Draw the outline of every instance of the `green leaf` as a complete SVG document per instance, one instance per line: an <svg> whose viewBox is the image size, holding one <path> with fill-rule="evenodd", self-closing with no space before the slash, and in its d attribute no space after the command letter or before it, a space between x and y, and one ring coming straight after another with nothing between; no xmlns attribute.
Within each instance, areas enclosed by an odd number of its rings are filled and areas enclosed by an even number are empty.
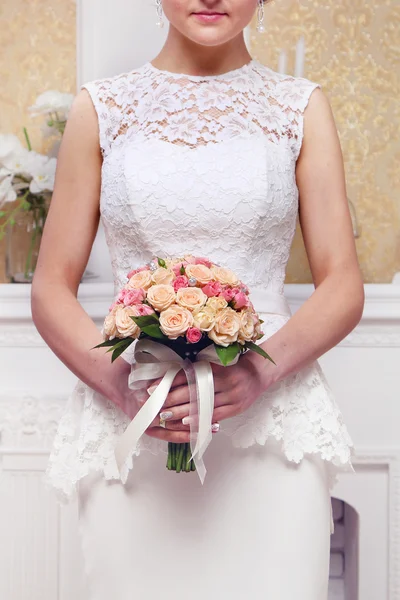
<svg viewBox="0 0 400 600"><path fill-rule="evenodd" d="M166 268L166 264L164 260L163 259L158 257L158 263L160 267Z"/></svg>
<svg viewBox="0 0 400 600"><path fill-rule="evenodd" d="M149 315L139 316L130 316L131 318L138 326L141 329L150 325L157 324L159 323L159 318L156 313L153 313Z"/></svg>
<svg viewBox="0 0 400 600"><path fill-rule="evenodd" d="M128 346L129 345L117 345L114 349L111 360L111 362L114 362L124 351Z"/></svg>
<svg viewBox="0 0 400 600"><path fill-rule="evenodd" d="M108 352L117 347L125 346L127 347L132 343L133 339L134 338L128 337L126 338L121 339L119 338L114 338L114 340L112 340L114 343L111 348L106 352Z"/></svg>
<svg viewBox="0 0 400 600"><path fill-rule="evenodd" d="M158 324L152 324L145 327L142 327L141 330L147 335L154 338L161 339L169 339L168 337L163 334Z"/></svg>
<svg viewBox="0 0 400 600"><path fill-rule="evenodd" d="M181 266L180 270L180 274L183 275L185 274L185 267L183 266Z"/></svg>
<svg viewBox="0 0 400 600"><path fill-rule="evenodd" d="M216 350L217 354L220 359L222 364L226 366L235 358L240 351L239 343L235 342L236 343L231 344L227 347L220 346L214 343L214 346Z"/></svg>
<svg viewBox="0 0 400 600"><path fill-rule="evenodd" d="M31 151L32 149L31 143L29 137L26 127L23 127L24 134L26 141L28 150Z"/></svg>
<svg viewBox="0 0 400 600"><path fill-rule="evenodd" d="M269 360L274 364L276 365L276 364L272 358L258 345L252 342L246 342L245 346L249 349L259 354L265 358Z"/></svg>
<svg viewBox="0 0 400 600"><path fill-rule="evenodd" d="M119 338L115 338L111 340L107 340L97 345L90 349L100 348L101 347L113 346L117 343Z"/></svg>
<svg viewBox="0 0 400 600"><path fill-rule="evenodd" d="M6 212L5 214L5 211L0 211L0 218L4 216L5 216Z"/></svg>
<svg viewBox="0 0 400 600"><path fill-rule="evenodd" d="M128 337L121 340L120 340L108 349L107 352L113 352L112 358L112 362L134 341L133 338Z"/></svg>

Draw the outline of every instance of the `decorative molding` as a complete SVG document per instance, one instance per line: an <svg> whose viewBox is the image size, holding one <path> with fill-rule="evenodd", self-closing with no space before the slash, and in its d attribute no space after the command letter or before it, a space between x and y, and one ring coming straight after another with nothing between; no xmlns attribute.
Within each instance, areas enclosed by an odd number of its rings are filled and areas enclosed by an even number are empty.
<svg viewBox="0 0 400 600"><path fill-rule="evenodd" d="M392 284L364 284L365 296L365 303L363 315L360 323L374 325L378 323L393 324L397 324L400 328L400 285ZM285 294L292 308L296 310L309 298L315 289L312 284L287 284L285 287Z"/></svg>
<svg viewBox="0 0 400 600"><path fill-rule="evenodd" d="M359 325L344 339L339 344L340 346L355 347L400 347L400 286L392 284L365 284L366 299L364 313ZM32 322L30 303L31 284L0 284L0 347L40 347L46 345ZM86 282L79 286L78 299L84 309L100 328L114 294L114 288L112 283L102 282ZM286 284L285 294L294 313L314 291L314 286L310 284Z"/></svg>
<svg viewBox="0 0 400 600"><path fill-rule="evenodd" d="M12 326L3 326L0 332L0 347L42 347L46 346L45 342L38 332L34 325L18 325Z"/></svg>
<svg viewBox="0 0 400 600"><path fill-rule="evenodd" d="M37 330L34 324L21 323L2 325L0 321L0 347L25 347L29 348L40 347L47 347L46 343ZM94 321L100 330L103 319L93 318Z"/></svg>
<svg viewBox="0 0 400 600"><path fill-rule="evenodd" d="M13 393L0 396L0 454L12 448L19 452L32 453L39 450L48 450L51 446L60 419L65 408L67 396L48 396L44 395L39 397L26 393L19 394Z"/></svg>
<svg viewBox="0 0 400 600"><path fill-rule="evenodd" d="M362 323L351 333L338 344L338 346L357 347L373 347L377 348L384 347L400 347L400 326L398 326L396 331L384 331L377 325L375 332L370 329L364 329Z"/></svg>
<svg viewBox="0 0 400 600"><path fill-rule="evenodd" d="M386 467L388 471L388 536L389 540L388 547L388 585L389 591L388 600L400 600L400 446L389 448L358 448L355 455L352 460L353 466L370 466L374 467L379 466ZM345 501L347 498L339 498Z"/></svg>

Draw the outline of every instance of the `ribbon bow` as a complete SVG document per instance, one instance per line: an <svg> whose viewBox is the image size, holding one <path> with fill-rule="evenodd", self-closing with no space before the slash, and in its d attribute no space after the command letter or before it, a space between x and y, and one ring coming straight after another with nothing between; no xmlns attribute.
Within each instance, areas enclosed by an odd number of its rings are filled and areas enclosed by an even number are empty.
<svg viewBox="0 0 400 600"><path fill-rule="evenodd" d="M183 368L188 381L190 400L189 414L191 418L190 427L190 445L193 459L200 479L203 485L206 473L203 456L212 438L211 426L214 407L214 380L210 363L222 364L217 354L213 343L197 353L195 363L186 358L184 359L168 346L146 338L136 341L134 355L135 361L129 376L129 387L134 390L143 388L143 382L163 376L162 380L140 409L117 442L115 450L116 461L120 471L128 457L134 453L140 438L156 417L162 408L167 397L176 374ZM229 364L234 365L239 358L239 353Z"/></svg>

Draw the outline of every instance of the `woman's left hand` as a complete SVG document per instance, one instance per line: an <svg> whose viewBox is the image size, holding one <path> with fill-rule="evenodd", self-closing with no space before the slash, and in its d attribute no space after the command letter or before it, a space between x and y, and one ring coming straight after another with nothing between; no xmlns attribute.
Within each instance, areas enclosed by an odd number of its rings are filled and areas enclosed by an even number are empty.
<svg viewBox="0 0 400 600"><path fill-rule="evenodd" d="M212 423L235 416L246 411L269 386L267 379L268 361L258 356L253 358L246 353L233 365L227 367L214 363L210 363L213 372L214 382L214 408ZM181 370L175 378L161 412L165 420L167 429L189 430L189 422L182 423L182 419L189 416L189 389L185 373ZM160 416L158 415L151 428L145 432L158 438L157 432ZM161 379L156 379L150 387L157 386Z"/></svg>

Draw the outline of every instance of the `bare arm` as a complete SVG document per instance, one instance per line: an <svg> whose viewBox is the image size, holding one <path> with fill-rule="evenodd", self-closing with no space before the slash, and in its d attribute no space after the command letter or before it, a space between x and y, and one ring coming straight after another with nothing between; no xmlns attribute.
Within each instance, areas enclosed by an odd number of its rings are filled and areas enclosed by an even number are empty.
<svg viewBox="0 0 400 600"><path fill-rule="evenodd" d="M126 397L128 364L122 357L111 363L110 356L103 348L91 350L91 348L102 341L102 336L96 325L77 300L77 293L80 281L88 260L99 222L99 204L102 160L99 143L97 114L87 91L83 89L74 99L59 152L54 192L44 230L37 266L32 285L31 307L34 322L40 334L55 354L74 374L91 387L117 403L124 409L122 398Z"/></svg>
<svg viewBox="0 0 400 600"><path fill-rule="evenodd" d="M299 217L306 249L316 289L311 296L283 327L262 344L277 363L277 368L270 363L264 366L267 383L278 381L290 373L298 370L319 357L338 343L355 327L361 318L364 304L364 288L357 257L346 193L345 176L341 149L330 105L325 95L320 89L316 89L312 94L304 116L304 133L303 144L297 164L296 175L300 198ZM260 364L263 359L252 353L252 359Z"/></svg>

